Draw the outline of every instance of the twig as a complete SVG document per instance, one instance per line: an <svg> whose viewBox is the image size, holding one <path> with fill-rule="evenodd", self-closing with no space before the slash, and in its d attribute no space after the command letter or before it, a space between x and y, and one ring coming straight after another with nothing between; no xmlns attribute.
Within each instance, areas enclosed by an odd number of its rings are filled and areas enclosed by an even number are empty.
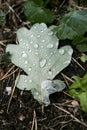
<svg viewBox="0 0 87 130"><path fill-rule="evenodd" d="M63 7L63 6L66 1L67 0L63 0L62 4L59 6L59 9Z"/></svg>
<svg viewBox="0 0 87 130"><path fill-rule="evenodd" d="M6 76L10 73L8 72L12 72L10 71L16 66L13 65L8 71L0 80L0 81L4 79L5 77L6 79Z"/></svg>
<svg viewBox="0 0 87 130"><path fill-rule="evenodd" d="M6 4L9 8L15 15L22 24L22 20L20 18L10 5L6 2Z"/></svg>
<svg viewBox="0 0 87 130"><path fill-rule="evenodd" d="M72 59L79 67L85 71L86 71L84 67L83 69L83 66L82 66L76 61L77 60L72 57Z"/></svg>
<svg viewBox="0 0 87 130"><path fill-rule="evenodd" d="M19 70L19 68L18 68L12 72L9 74L8 74L12 69L9 70L0 80L0 81L8 77L13 74Z"/></svg>
<svg viewBox="0 0 87 130"><path fill-rule="evenodd" d="M5 77L4 79L10 76L19 70L19 68L18 68L12 72ZM1 81L3 79L2 77Z"/></svg>
<svg viewBox="0 0 87 130"><path fill-rule="evenodd" d="M87 124L81 121L68 111L64 109L53 103L53 106L68 114L69 115L71 115L69 116L75 120L75 121L84 126L87 127Z"/></svg>
<svg viewBox="0 0 87 130"><path fill-rule="evenodd" d="M10 98L8 104L7 109L7 113L8 113L11 102L15 89L16 86L18 82L19 78L20 72L19 72L14 85L12 90Z"/></svg>
<svg viewBox="0 0 87 130"><path fill-rule="evenodd" d="M62 73L60 74L64 77L63 78L68 80L73 83L75 81L69 78L69 77Z"/></svg>
<svg viewBox="0 0 87 130"><path fill-rule="evenodd" d="M34 126L35 126L35 130L37 130L37 122L36 113L34 109L34 111L33 118L31 130L34 130Z"/></svg>
<svg viewBox="0 0 87 130"><path fill-rule="evenodd" d="M3 45L5 44L1 41L0 40L0 45L6 46L7 45Z"/></svg>

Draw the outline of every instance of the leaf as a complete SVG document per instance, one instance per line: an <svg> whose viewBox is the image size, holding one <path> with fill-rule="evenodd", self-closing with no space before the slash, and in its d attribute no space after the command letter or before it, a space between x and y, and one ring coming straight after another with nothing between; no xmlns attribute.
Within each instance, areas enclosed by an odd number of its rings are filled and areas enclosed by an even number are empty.
<svg viewBox="0 0 87 130"><path fill-rule="evenodd" d="M75 37L77 38L73 39L72 44L76 46L77 49L81 52L86 52L87 50L87 38L80 36L82 37Z"/></svg>
<svg viewBox="0 0 87 130"><path fill-rule="evenodd" d="M29 1L33 2L39 6L42 6L44 4L43 0L37 0L39 1L35 0L27 0L27 1L31 2Z"/></svg>
<svg viewBox="0 0 87 130"><path fill-rule="evenodd" d="M4 61L8 62L12 61L10 60L11 58L11 56L9 52L8 53L1 55L0 56L0 62Z"/></svg>
<svg viewBox="0 0 87 130"><path fill-rule="evenodd" d="M57 38L50 29L47 28L46 24L42 23L40 24L36 23L38 24L33 25L30 30L26 29L27 28L22 28L17 31L18 41L19 41L19 45L8 45L6 49L6 52L10 52L12 56L11 59L13 63L23 69L27 74L27 76L25 75L20 75L20 77L17 87L22 90L31 90L32 94L33 94L35 99L36 99L41 103L43 98L45 105L48 105L50 101L49 100L49 94L56 92L54 91L59 91L65 88L65 84L61 81L58 80L56 81L52 79L58 74L66 67L69 65L73 51L71 47L70 46L66 46L62 47L59 49L57 49L58 47L59 42ZM43 89L44 88L46 89Z"/></svg>
<svg viewBox="0 0 87 130"><path fill-rule="evenodd" d="M57 34L58 38L63 40L64 39L71 39L71 40L78 36L83 36L86 31L87 33L87 10L86 9L78 11L75 10L71 12L70 12L64 16L61 20L59 25L55 30L55 27L53 31Z"/></svg>
<svg viewBox="0 0 87 130"><path fill-rule="evenodd" d="M82 62L86 62L87 60L87 55L86 54L82 54L80 58L80 59Z"/></svg>
<svg viewBox="0 0 87 130"><path fill-rule="evenodd" d="M77 81L73 82L73 83L70 87L70 89L80 89L82 91L87 91L87 75L86 73L82 79L79 77L77 75L75 80Z"/></svg>
<svg viewBox="0 0 87 130"><path fill-rule="evenodd" d="M82 79L78 77L77 77L75 82L70 86L69 94L73 96L73 97L79 101L80 101L81 107L82 105L82 110L85 112L87 112L87 75L86 73Z"/></svg>
<svg viewBox="0 0 87 130"><path fill-rule="evenodd" d="M5 14L2 12L0 12L0 26L4 24L5 24Z"/></svg>
<svg viewBox="0 0 87 130"><path fill-rule="evenodd" d="M35 23L39 22L39 23L43 22L48 23L52 23L53 22L55 17L53 13L48 9L43 7L43 1L40 2L41 1L39 0L39 2L34 2L36 1L35 0L31 1L32 0L26 2L24 8L25 6L24 12L27 18L27 20L28 20L33 23Z"/></svg>
<svg viewBox="0 0 87 130"><path fill-rule="evenodd" d="M85 93L82 93L79 95L80 101L83 111L87 113L87 92L83 92Z"/></svg>
<svg viewBox="0 0 87 130"><path fill-rule="evenodd" d="M75 99L79 100L79 94L81 94L81 92L80 92L75 89L70 89L69 92L69 94L75 98Z"/></svg>
<svg viewBox="0 0 87 130"><path fill-rule="evenodd" d="M76 76L72 77L75 79L75 83L74 81L73 84L69 87L72 89L77 89L81 87L82 87L81 81L80 77Z"/></svg>

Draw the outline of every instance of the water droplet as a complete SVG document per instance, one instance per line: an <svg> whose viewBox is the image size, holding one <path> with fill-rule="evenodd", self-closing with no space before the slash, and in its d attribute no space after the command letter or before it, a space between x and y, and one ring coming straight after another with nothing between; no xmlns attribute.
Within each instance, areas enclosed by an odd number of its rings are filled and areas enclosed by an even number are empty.
<svg viewBox="0 0 87 130"><path fill-rule="evenodd" d="M22 57L26 58L27 56L27 55L24 51L22 54Z"/></svg>
<svg viewBox="0 0 87 130"><path fill-rule="evenodd" d="M48 65L50 66L51 64L49 61Z"/></svg>
<svg viewBox="0 0 87 130"><path fill-rule="evenodd" d="M59 71L57 71L57 74L59 74Z"/></svg>
<svg viewBox="0 0 87 130"><path fill-rule="evenodd" d="M47 48L53 48L53 44L49 44L48 43Z"/></svg>
<svg viewBox="0 0 87 130"><path fill-rule="evenodd" d="M25 61L25 64L28 64L28 61Z"/></svg>
<svg viewBox="0 0 87 130"><path fill-rule="evenodd" d="M22 43L25 45L27 43Z"/></svg>
<svg viewBox="0 0 87 130"><path fill-rule="evenodd" d="M72 49L69 49L68 54L71 55L73 51Z"/></svg>
<svg viewBox="0 0 87 130"><path fill-rule="evenodd" d="M28 51L31 52L31 50Z"/></svg>
<svg viewBox="0 0 87 130"><path fill-rule="evenodd" d="M39 35L36 37L40 38L42 36Z"/></svg>
<svg viewBox="0 0 87 130"><path fill-rule="evenodd" d="M41 68L45 66L46 64L46 59L42 59L40 62L40 66Z"/></svg>
<svg viewBox="0 0 87 130"><path fill-rule="evenodd" d="M32 28L36 28L35 29L37 28L36 25Z"/></svg>
<svg viewBox="0 0 87 130"><path fill-rule="evenodd" d="M62 56L64 53L64 49L59 49L59 52Z"/></svg>
<svg viewBox="0 0 87 130"><path fill-rule="evenodd" d="M43 32L43 30L40 31Z"/></svg>
<svg viewBox="0 0 87 130"><path fill-rule="evenodd" d="M41 24L42 27L45 31L47 28L46 24L42 23Z"/></svg>
<svg viewBox="0 0 87 130"><path fill-rule="evenodd" d="M49 70L48 73L50 75L52 75L53 74L51 70Z"/></svg>
<svg viewBox="0 0 87 130"><path fill-rule="evenodd" d="M26 78L24 81L25 82L27 82Z"/></svg>
<svg viewBox="0 0 87 130"><path fill-rule="evenodd" d="M32 83L32 80L30 78L29 83Z"/></svg>
<svg viewBox="0 0 87 130"><path fill-rule="evenodd" d="M30 37L32 38L33 37L33 33Z"/></svg>
<svg viewBox="0 0 87 130"><path fill-rule="evenodd" d="M35 43L34 48L38 48L39 47L37 43L36 45Z"/></svg>
<svg viewBox="0 0 87 130"><path fill-rule="evenodd" d="M22 39L18 40L21 42L22 42Z"/></svg>
<svg viewBox="0 0 87 130"><path fill-rule="evenodd" d="M71 62L69 61L65 61L64 64L69 64Z"/></svg>
<svg viewBox="0 0 87 130"><path fill-rule="evenodd" d="M34 42L30 41L30 45L31 44Z"/></svg>
<svg viewBox="0 0 87 130"><path fill-rule="evenodd" d="M28 44L26 44L26 47L28 47Z"/></svg>
<svg viewBox="0 0 87 130"><path fill-rule="evenodd" d="M45 47L43 46L41 46L41 49Z"/></svg>
<svg viewBox="0 0 87 130"><path fill-rule="evenodd" d="M53 55L53 52L51 52L51 55Z"/></svg>
<svg viewBox="0 0 87 130"><path fill-rule="evenodd" d="M53 32L51 30L48 34L49 36L53 35Z"/></svg>
<svg viewBox="0 0 87 130"><path fill-rule="evenodd" d="M40 95L38 94L40 93L36 92L36 96Z"/></svg>
<svg viewBox="0 0 87 130"><path fill-rule="evenodd" d="M38 55L38 52L35 52L35 55Z"/></svg>
<svg viewBox="0 0 87 130"><path fill-rule="evenodd" d="M35 66L35 64L32 65Z"/></svg>
<svg viewBox="0 0 87 130"><path fill-rule="evenodd" d="M43 42L45 42L44 38L42 41Z"/></svg>
<svg viewBox="0 0 87 130"><path fill-rule="evenodd" d="M30 66L28 70L31 71L31 67Z"/></svg>

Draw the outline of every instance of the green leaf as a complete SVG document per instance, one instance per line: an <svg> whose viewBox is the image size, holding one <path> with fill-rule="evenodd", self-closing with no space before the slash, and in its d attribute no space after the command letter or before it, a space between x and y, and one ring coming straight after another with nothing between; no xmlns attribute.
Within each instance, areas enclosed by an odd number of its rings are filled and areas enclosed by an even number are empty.
<svg viewBox="0 0 87 130"><path fill-rule="evenodd" d="M77 49L81 52L86 52L87 50L87 38L80 36L78 38L77 36L74 40L73 38L72 44L76 46Z"/></svg>
<svg viewBox="0 0 87 130"><path fill-rule="evenodd" d="M87 74L85 74L83 78L81 78L77 76L76 77L75 81L74 82L70 87L70 89L81 89L83 91L87 91Z"/></svg>
<svg viewBox="0 0 87 130"><path fill-rule="evenodd" d="M11 58L11 56L9 52L8 53L1 55L0 56L0 62L4 61L8 62L12 61L10 60Z"/></svg>
<svg viewBox="0 0 87 130"><path fill-rule="evenodd" d="M35 0L33 1L28 1L25 3L25 7L24 12L27 18L30 22L35 23L39 22L39 23L43 22L48 23L52 23L53 22L55 17L53 13L48 9L47 9L40 5L42 4L43 6L43 1L42 3L38 2L35 2Z"/></svg>
<svg viewBox="0 0 87 130"><path fill-rule="evenodd" d="M84 10L80 10L80 11L75 10L71 12L70 12L63 17L60 22L60 25L57 27L56 32L56 33L60 40L61 39L71 39L71 40L78 36L82 36L87 30L87 11L85 8Z"/></svg>
<svg viewBox="0 0 87 130"><path fill-rule="evenodd" d="M74 89L70 89L69 92L69 94L75 98L75 99L79 100L79 95L81 92Z"/></svg>
<svg viewBox="0 0 87 130"><path fill-rule="evenodd" d="M4 24L5 24L6 20L5 22L5 15L1 10L0 15L0 26Z"/></svg>
<svg viewBox="0 0 87 130"><path fill-rule="evenodd" d="M82 79L78 77L77 77L75 82L70 86L69 90L69 94L73 96L73 97L79 101L80 101L81 107L82 105L82 110L85 112L87 112L87 75L86 73Z"/></svg>
<svg viewBox="0 0 87 130"><path fill-rule="evenodd" d="M19 45L8 45L6 49L6 52L10 52L12 56L11 59L13 63L21 68L26 72L27 76L25 75L20 75L20 77L17 87L22 90L31 90L32 94L33 94L35 99L37 99L41 104L42 102L42 98L44 102L46 106L47 105L50 103L49 98L49 94L53 93L56 91L60 91L65 88L65 84L61 81L57 80L58 81L53 80L56 75L60 73L63 69L69 65L73 51L71 47L69 46L65 46L58 49L59 40L58 39L49 28L47 28L46 24L42 23L41 24L37 23L38 24L33 25L31 29L29 30L25 28L22 28L17 31L18 41L19 41Z"/></svg>
<svg viewBox="0 0 87 130"><path fill-rule="evenodd" d="M79 96L80 101L83 111L87 113L87 92L83 92L85 93L81 93Z"/></svg>
<svg viewBox="0 0 87 130"><path fill-rule="evenodd" d="M82 54L80 58L80 59L82 62L86 62L87 60L87 55L86 54Z"/></svg>
<svg viewBox="0 0 87 130"><path fill-rule="evenodd" d="M81 87L82 85L81 86L81 81L80 77L76 76L74 76L75 81L73 83L70 87L70 89L77 89Z"/></svg>
<svg viewBox="0 0 87 130"><path fill-rule="evenodd" d="M29 3L30 1L33 2L39 6L43 6L44 3L43 0L28 0Z"/></svg>
<svg viewBox="0 0 87 130"><path fill-rule="evenodd" d="M85 74L81 81L82 85L82 89L83 91L87 91L87 74Z"/></svg>

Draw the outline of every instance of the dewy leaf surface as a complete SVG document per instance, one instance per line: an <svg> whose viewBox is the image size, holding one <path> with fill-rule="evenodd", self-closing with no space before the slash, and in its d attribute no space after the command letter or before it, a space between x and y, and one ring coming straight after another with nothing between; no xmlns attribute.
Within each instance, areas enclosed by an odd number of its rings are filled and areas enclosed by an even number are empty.
<svg viewBox="0 0 87 130"><path fill-rule="evenodd" d="M18 30L17 33L19 44L20 45L8 45L6 51L11 53L12 57L11 59L13 63L21 68L26 72L28 76L24 75L21 75L17 86L20 89L24 90L24 89L28 90L32 90L31 91L36 99L40 102L42 101L43 95L46 97L44 100L49 100L49 95L52 90L52 87L54 87L55 87L56 91L60 91L60 90L64 89L65 86L62 81L56 80L58 81L53 81L53 78L62 70L69 65L69 64L71 60L71 56L73 52L72 48L70 46L66 46L59 48L61 49L57 49L58 47L59 41L57 38L50 29L48 29L46 25L44 23L38 24L33 25L31 29L29 30L25 28L24 27ZM53 92L54 92L54 88L53 88ZM46 93L44 93L45 90ZM61 85L61 89L60 87ZM44 91L43 90L44 87Z"/></svg>

